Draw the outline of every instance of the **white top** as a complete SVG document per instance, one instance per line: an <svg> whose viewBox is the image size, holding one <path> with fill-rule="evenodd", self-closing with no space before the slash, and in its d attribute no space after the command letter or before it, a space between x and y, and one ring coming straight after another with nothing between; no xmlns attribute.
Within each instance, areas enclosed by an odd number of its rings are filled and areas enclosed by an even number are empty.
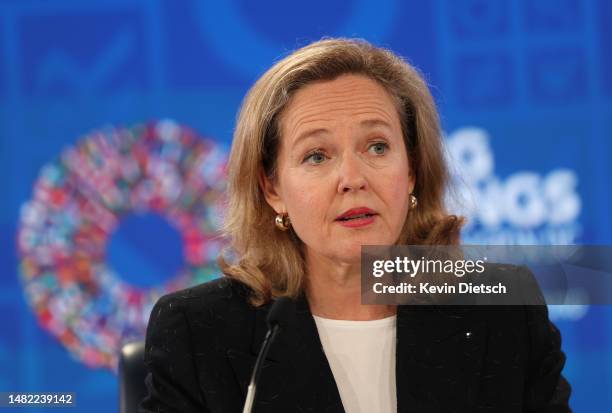
<svg viewBox="0 0 612 413"><path fill-rule="evenodd" d="M347 413L397 413L395 361L396 345L396 315L383 319L367 321L356 321L328 319L314 316L320 339L337 385L344 408Z"/></svg>

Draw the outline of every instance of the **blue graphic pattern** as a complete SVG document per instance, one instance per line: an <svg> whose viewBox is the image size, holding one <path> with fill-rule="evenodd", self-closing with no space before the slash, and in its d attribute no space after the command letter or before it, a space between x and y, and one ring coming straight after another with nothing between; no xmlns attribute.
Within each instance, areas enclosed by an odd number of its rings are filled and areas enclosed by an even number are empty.
<svg viewBox="0 0 612 413"><path fill-rule="evenodd" d="M276 0L253 2L242 0L218 2L159 0L53 1L0 1L0 177L4 194L0 210L0 365L0 391L77 391L79 411L106 412L117 409L117 376L105 369L90 369L72 357L57 340L41 328L23 295L15 238L22 206L29 198L41 168L89 131L108 125L131 125L153 119L171 118L229 147L238 104L251 84L271 63L295 48L323 36L357 36L392 49L420 68L430 84L441 111L444 130L452 140L462 128L473 127L486 132L489 141L475 149L493 164L490 171L472 170L475 181L505 188L527 171L535 176L541 193L547 187L546 214L561 213L567 199L579 200L579 212L562 224L554 225L545 220L520 231L508 224L510 214L495 202L491 208L505 218L498 228L478 221L468 234L468 241L494 236L548 243L555 239L581 243L612 243L610 179L612 175L612 33L612 2L605 0L454 0L369 2L364 0L316 1L294 5ZM612 310L608 307L550 309L563 335L568 362L564 373L575 386L571 404L576 412L612 411ZM129 268L135 258L117 254L113 259ZM558 170L569 171L568 179L551 182L550 177ZM167 230L152 223L148 230L162 234ZM149 279L130 279L145 286Z"/></svg>

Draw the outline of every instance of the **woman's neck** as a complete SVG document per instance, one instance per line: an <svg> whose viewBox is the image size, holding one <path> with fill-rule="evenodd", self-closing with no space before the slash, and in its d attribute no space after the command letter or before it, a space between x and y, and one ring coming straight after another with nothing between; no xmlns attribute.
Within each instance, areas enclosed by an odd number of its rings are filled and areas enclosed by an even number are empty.
<svg viewBox="0 0 612 413"><path fill-rule="evenodd" d="M361 300L361 277L359 264L328 265L323 261L316 260L316 262L309 260L306 288L306 294L312 314L326 318L348 320L374 320L388 317L396 313L396 306L390 305L362 305Z"/></svg>

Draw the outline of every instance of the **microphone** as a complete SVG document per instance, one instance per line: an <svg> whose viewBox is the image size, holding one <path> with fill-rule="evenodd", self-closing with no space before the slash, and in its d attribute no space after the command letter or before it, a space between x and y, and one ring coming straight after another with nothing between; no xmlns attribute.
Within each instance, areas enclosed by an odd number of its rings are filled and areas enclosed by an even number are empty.
<svg viewBox="0 0 612 413"><path fill-rule="evenodd" d="M279 297L273 304L266 319L268 329L257 358L251 377L243 410L243 413L251 413L255 398L257 384L261 371L261 367L270 347L281 329L286 327L289 323L290 317L295 310L295 303L290 297Z"/></svg>

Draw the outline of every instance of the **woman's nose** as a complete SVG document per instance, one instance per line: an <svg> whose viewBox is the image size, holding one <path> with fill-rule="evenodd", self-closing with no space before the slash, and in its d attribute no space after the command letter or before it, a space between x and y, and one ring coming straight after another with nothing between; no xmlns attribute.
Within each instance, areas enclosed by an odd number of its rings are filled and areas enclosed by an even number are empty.
<svg viewBox="0 0 612 413"><path fill-rule="evenodd" d="M367 181L363 170L365 166L356 154L351 154L343 155L339 168L339 172L338 193L344 193L367 188Z"/></svg>

